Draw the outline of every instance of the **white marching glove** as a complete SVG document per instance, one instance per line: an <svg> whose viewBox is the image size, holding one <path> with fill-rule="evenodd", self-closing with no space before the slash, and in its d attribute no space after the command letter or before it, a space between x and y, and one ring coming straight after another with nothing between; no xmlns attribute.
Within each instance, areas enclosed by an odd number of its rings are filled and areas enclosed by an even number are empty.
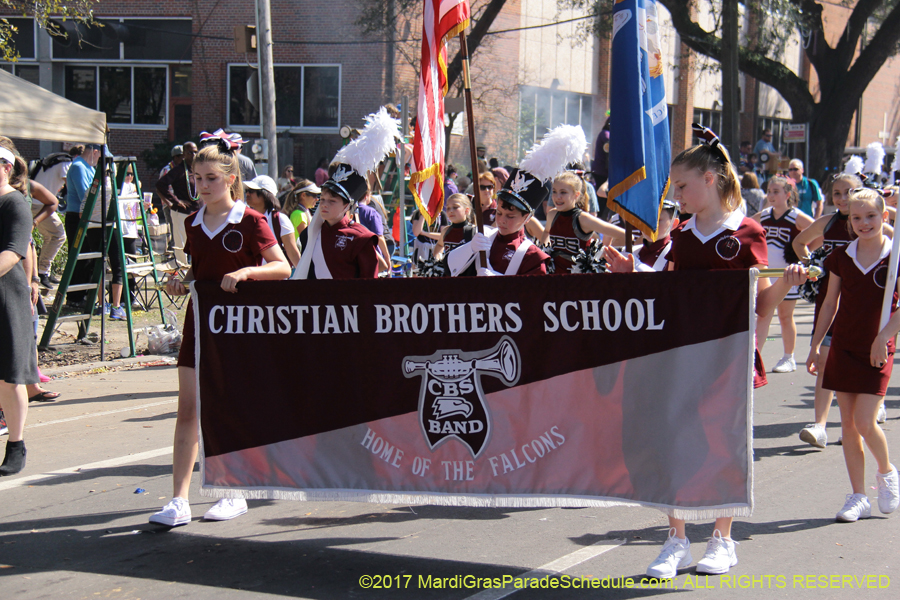
<svg viewBox="0 0 900 600"><path fill-rule="evenodd" d="M500 275L500 274L487 267L479 267L477 270L477 276L496 276Z"/></svg>
<svg viewBox="0 0 900 600"><path fill-rule="evenodd" d="M488 237L481 233L476 233L471 242L471 246L474 252L489 252L493 242L492 238Z"/></svg>

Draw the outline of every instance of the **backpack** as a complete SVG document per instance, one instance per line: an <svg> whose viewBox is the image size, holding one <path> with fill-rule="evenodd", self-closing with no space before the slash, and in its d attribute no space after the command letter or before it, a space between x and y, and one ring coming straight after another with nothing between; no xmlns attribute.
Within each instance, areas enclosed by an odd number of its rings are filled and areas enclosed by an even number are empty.
<svg viewBox="0 0 900 600"><path fill-rule="evenodd" d="M45 171L59 163L66 162L72 162L73 158L66 152L56 152L48 155L42 159L33 161L29 169L29 178L34 179L41 171Z"/></svg>

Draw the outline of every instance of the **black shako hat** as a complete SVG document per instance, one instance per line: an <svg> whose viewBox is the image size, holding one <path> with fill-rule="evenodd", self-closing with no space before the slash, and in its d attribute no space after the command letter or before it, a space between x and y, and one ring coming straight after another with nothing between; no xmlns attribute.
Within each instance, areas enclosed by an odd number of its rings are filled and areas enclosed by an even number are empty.
<svg viewBox="0 0 900 600"><path fill-rule="evenodd" d="M321 187L330 191L343 198L346 202L355 203L364 198L367 192L367 179L355 171L349 164L342 163L339 164L332 177L323 183Z"/></svg>
<svg viewBox="0 0 900 600"><path fill-rule="evenodd" d="M588 145L583 129L579 126L560 125L547 133L540 142L534 145L521 162L518 168L513 170L502 188L498 193L498 200L507 202L526 213L532 213L547 197L549 193L544 184L563 172L568 164L582 160L583 155Z"/></svg>
<svg viewBox="0 0 900 600"><path fill-rule="evenodd" d="M550 195L543 182L533 175L521 169L514 169L498 194L498 201L506 202L526 213L532 212Z"/></svg>

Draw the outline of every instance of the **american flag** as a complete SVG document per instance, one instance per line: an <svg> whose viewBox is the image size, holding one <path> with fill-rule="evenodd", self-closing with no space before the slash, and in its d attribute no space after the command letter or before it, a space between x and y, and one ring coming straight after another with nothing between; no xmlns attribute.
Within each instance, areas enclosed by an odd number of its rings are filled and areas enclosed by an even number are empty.
<svg viewBox="0 0 900 600"><path fill-rule="evenodd" d="M414 131L413 168L409 187L422 214L430 225L442 211L444 199L444 97L448 90L446 40L457 35L469 26L470 10L468 0L424 0L424 19L421 65L421 74L416 126Z"/></svg>

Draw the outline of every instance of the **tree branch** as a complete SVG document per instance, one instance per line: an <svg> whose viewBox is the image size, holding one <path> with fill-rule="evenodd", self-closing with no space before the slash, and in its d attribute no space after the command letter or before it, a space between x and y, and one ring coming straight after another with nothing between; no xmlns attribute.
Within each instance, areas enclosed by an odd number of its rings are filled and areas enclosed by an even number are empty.
<svg viewBox="0 0 900 600"><path fill-rule="evenodd" d="M775 88L790 105L795 119L807 120L815 103L807 82L794 73L784 65L761 54L742 47L739 53L739 67L742 72ZM687 0L659 0L670 12L674 27L679 33L683 42L690 48L715 60L720 60L722 39L706 31L692 20Z"/></svg>
<svg viewBox="0 0 900 600"><path fill-rule="evenodd" d="M507 0L491 0L479 17L478 21L467 36L467 44L470 57L472 56L481 43L485 35L505 4ZM447 77L448 87L453 85L457 79L462 73L462 56L458 52L449 65L447 71Z"/></svg>
<svg viewBox="0 0 900 600"><path fill-rule="evenodd" d="M835 48L836 52L837 68L845 71L850 65L856 52L860 36L867 25L868 19L875 10L882 5L884 0L858 0L856 5ZM883 24L880 30L884 29Z"/></svg>
<svg viewBox="0 0 900 600"><path fill-rule="evenodd" d="M850 69L840 79L840 88L842 95L852 98L859 98L889 57L893 56L896 52L898 42L900 42L900 3L898 3L885 18L875 35L862 51Z"/></svg>

